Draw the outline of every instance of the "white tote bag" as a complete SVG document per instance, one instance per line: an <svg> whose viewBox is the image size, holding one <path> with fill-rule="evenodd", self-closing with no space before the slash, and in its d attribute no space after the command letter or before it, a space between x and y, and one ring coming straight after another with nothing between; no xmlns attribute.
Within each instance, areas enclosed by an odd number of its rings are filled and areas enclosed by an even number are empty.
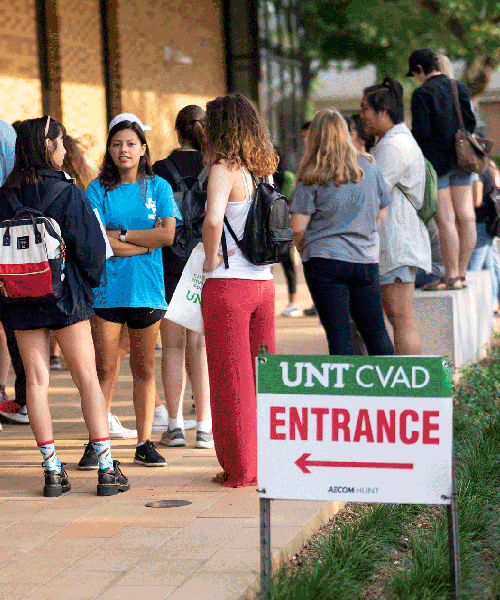
<svg viewBox="0 0 500 600"><path fill-rule="evenodd" d="M171 301L169 304L164 318L168 319L186 328L204 334L203 320L201 308L201 296L202 290L205 280L205 276L203 272L203 266L205 258L204 245L200 242L193 250L183 270L181 278L175 290Z"/></svg>

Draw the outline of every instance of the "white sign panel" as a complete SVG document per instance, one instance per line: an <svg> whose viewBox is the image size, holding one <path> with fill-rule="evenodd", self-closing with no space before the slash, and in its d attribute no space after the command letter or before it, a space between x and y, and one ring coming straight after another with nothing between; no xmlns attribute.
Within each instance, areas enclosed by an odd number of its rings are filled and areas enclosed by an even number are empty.
<svg viewBox="0 0 500 600"><path fill-rule="evenodd" d="M447 504L451 489L452 426L452 396L448 373L441 358L405 357L269 356L258 367L258 481L261 497L283 499L327 500L392 503Z"/></svg>

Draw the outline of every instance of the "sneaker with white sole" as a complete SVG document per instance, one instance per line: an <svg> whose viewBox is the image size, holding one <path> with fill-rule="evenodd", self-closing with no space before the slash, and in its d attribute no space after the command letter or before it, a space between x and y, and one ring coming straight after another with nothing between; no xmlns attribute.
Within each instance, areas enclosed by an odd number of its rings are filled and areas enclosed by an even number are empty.
<svg viewBox="0 0 500 600"><path fill-rule="evenodd" d="M142 464L149 467L163 467L167 465L166 460L158 452L155 445L149 440L146 440L146 442L137 447L134 459L134 463Z"/></svg>
<svg viewBox="0 0 500 600"><path fill-rule="evenodd" d="M4 402L0 402L0 419L7 422L18 424L29 424L29 417L28 417L26 405L21 406L17 402L8 400Z"/></svg>
<svg viewBox="0 0 500 600"><path fill-rule="evenodd" d="M293 303L290 303L281 314L284 317L290 318L294 318L299 317L303 315L303 311L299 308L297 304Z"/></svg>
<svg viewBox="0 0 500 600"><path fill-rule="evenodd" d="M161 439L159 443L166 446L171 447L180 447L185 446L186 443L183 429L179 428L176 428L172 430L168 430L164 432Z"/></svg>
<svg viewBox="0 0 500 600"><path fill-rule="evenodd" d="M153 423L152 428L153 431L168 431L168 413L165 406L161 404L161 406L155 408ZM196 426L196 420L184 420L184 429L187 430L194 429Z"/></svg>
<svg viewBox="0 0 500 600"><path fill-rule="evenodd" d="M137 431L125 428L121 423L117 416L110 413L108 415L109 437L113 439L131 439L137 437Z"/></svg>
<svg viewBox="0 0 500 600"><path fill-rule="evenodd" d="M210 449L214 448L214 444L213 435L212 431L208 432L203 432L197 431L195 448L204 449Z"/></svg>

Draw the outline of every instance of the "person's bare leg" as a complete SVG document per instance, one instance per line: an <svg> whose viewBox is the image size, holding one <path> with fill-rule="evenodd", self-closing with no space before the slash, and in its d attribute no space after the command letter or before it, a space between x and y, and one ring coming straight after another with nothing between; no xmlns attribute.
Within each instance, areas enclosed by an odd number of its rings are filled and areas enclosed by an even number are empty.
<svg viewBox="0 0 500 600"><path fill-rule="evenodd" d="M414 309L414 283L408 283L394 282L396 283L381 286L383 304L385 313L394 330L394 344L396 355L419 355L422 351L420 334L418 330Z"/></svg>
<svg viewBox="0 0 500 600"><path fill-rule="evenodd" d="M182 326L172 322L167 319L162 319L160 331L162 338L162 377L165 399L168 413L171 418L176 418L182 414L182 402L184 395L186 383L186 370L185 366L186 348L186 330Z"/></svg>
<svg viewBox="0 0 500 600"><path fill-rule="evenodd" d="M54 334L52 333L51 332L50 351L50 356L59 357L60 357L60 350Z"/></svg>
<svg viewBox="0 0 500 600"><path fill-rule="evenodd" d="M155 408L159 407L163 405L162 401L161 401L157 386L155 385L156 390L155 393Z"/></svg>
<svg viewBox="0 0 500 600"><path fill-rule="evenodd" d="M187 350L191 372L191 383L196 410L196 418L198 422L205 422L211 418L210 403L209 380L205 341L205 337L197 332L187 330Z"/></svg>
<svg viewBox="0 0 500 600"><path fill-rule="evenodd" d="M29 420L37 445L53 439L53 430L48 401L48 394L50 375L50 349L49 332L46 328L37 330L15 331L16 338L26 374L26 401Z"/></svg>
<svg viewBox="0 0 500 600"><path fill-rule="evenodd" d="M89 433L90 439L93 440L109 438L108 422L105 399L100 386L97 374L94 348L89 321L83 321L54 332L75 384L80 393L83 416Z"/></svg>
<svg viewBox="0 0 500 600"><path fill-rule="evenodd" d="M457 222L459 238L459 251L458 274L464 277L473 251L476 245L477 237L475 209L474 211L472 186L458 186L450 188L452 200Z"/></svg>
<svg viewBox="0 0 500 600"><path fill-rule="evenodd" d="M451 194L451 188L446 188L438 191L438 209L435 218L438 225L444 264L445 266L445 274L446 278L454 278L459 276L459 251L460 247L459 236L456 223L456 216Z"/></svg>
<svg viewBox="0 0 500 600"><path fill-rule="evenodd" d="M109 322L102 319L94 315L91 320L91 327L95 350L96 369L102 392L107 403L112 396L112 392L117 369L118 355L122 328L122 324Z"/></svg>
<svg viewBox="0 0 500 600"><path fill-rule="evenodd" d="M136 418L136 424L138 444L151 438L152 424L154 415L155 397L155 347L161 322L157 322L149 327L142 329L129 329L130 345L130 363L133 379L133 399Z"/></svg>
<svg viewBox="0 0 500 600"><path fill-rule="evenodd" d="M109 391L109 395L106 399L107 403L107 412L110 413L112 401L117 382L120 374L122 361L129 352L130 350L130 344L128 330L127 325L123 325L122 328L119 343L117 355L117 363L115 373L110 390Z"/></svg>
<svg viewBox="0 0 500 600"><path fill-rule="evenodd" d="M8 376L11 364L10 356L7 344L6 335L2 324L0 322L0 390L4 391Z"/></svg>

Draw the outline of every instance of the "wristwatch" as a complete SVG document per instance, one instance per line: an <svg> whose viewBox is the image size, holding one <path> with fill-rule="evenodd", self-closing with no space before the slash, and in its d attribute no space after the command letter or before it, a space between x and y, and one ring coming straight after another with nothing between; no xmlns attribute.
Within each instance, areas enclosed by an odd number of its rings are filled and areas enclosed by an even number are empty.
<svg viewBox="0 0 500 600"><path fill-rule="evenodd" d="M126 242L126 240L127 230L123 229L120 231L119 240L122 242Z"/></svg>

